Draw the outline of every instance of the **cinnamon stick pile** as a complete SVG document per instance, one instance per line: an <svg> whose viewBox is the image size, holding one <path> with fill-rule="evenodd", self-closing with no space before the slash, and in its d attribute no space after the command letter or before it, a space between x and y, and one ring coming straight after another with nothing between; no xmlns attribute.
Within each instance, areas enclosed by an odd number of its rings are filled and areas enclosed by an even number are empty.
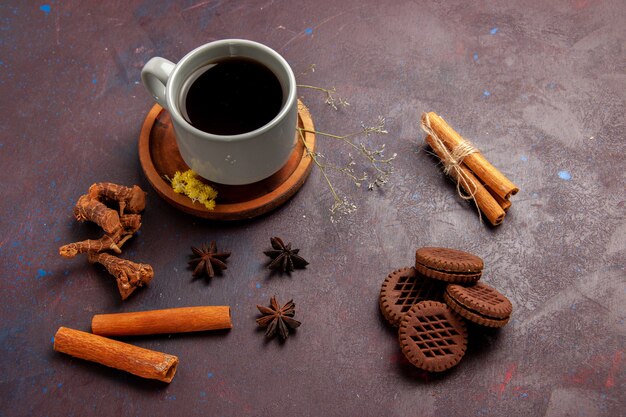
<svg viewBox="0 0 626 417"><path fill-rule="evenodd" d="M191 332L232 328L229 306L199 306L190 307L127 313L95 315L92 320L92 334L64 327L60 327L54 337L54 350L62 353L124 371L141 377L170 383L175 375L179 360L177 356L138 347L133 345L110 339L103 336L128 336Z"/></svg>
<svg viewBox="0 0 626 417"><path fill-rule="evenodd" d="M105 182L93 184L89 189L88 193L80 197L74 208L74 215L77 221L91 221L99 225L105 233L102 237L96 240L90 239L61 246L59 250L60 255L66 258L71 258L82 253L86 253L89 263L101 263L108 272L115 276L120 294L123 301L138 288L150 282L154 275L152 267L147 264L137 263L115 256L120 253L122 245L136 233L141 226L141 213L145 207L145 192L138 186L129 187ZM118 205L119 211L110 208L105 203ZM114 252L116 255L105 252Z"/></svg>
<svg viewBox="0 0 626 417"><path fill-rule="evenodd" d="M511 206L510 197L518 192L519 188L485 159L483 155L434 112L422 114L422 128L428 134L425 140L440 159L444 165L444 171L456 181L460 195L465 199L470 199L474 201L478 208L494 227L502 223L507 212Z"/></svg>

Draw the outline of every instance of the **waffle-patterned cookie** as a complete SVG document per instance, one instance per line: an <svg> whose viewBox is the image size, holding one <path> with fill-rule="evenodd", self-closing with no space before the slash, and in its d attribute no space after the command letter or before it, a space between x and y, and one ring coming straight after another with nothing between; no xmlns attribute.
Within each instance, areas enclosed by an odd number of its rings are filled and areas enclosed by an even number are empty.
<svg viewBox="0 0 626 417"><path fill-rule="evenodd" d="M445 289L445 283L428 278L420 274L412 267L406 267L401 269L396 270L389 274L382 284L379 299L379 304L382 314L392 326L398 327L403 316L414 304L426 300L443 301L443 293Z"/></svg>
<svg viewBox="0 0 626 417"><path fill-rule="evenodd" d="M482 259L472 254L463 251L447 248L425 247L416 250L416 262L415 267L417 271L428 277L452 283L472 283L478 281L482 275L483 265Z"/></svg>
<svg viewBox="0 0 626 417"><path fill-rule="evenodd" d="M508 299L494 288L480 282L474 285L466 287L458 285L451 284L447 286L444 296L446 302L448 306L460 315L465 318L480 325L491 327L502 327L508 322L512 311L512 304Z"/></svg>
<svg viewBox="0 0 626 417"><path fill-rule="evenodd" d="M443 303L431 301L425 301L416 304L409 309L402 319L399 330L399 338L401 349L408 360L418 368L433 372L438 372L446 370L458 364L465 353L467 345L467 330L462 318L456 315Z"/></svg>

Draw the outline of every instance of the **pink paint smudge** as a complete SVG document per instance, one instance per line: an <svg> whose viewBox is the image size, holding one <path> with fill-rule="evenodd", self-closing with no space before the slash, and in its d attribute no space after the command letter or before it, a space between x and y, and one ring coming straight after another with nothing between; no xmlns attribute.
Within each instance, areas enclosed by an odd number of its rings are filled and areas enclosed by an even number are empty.
<svg viewBox="0 0 626 417"><path fill-rule="evenodd" d="M499 396L501 400L503 395L506 388L506 387L512 379L517 367L517 363L511 363L505 374L503 382L499 385Z"/></svg>
<svg viewBox="0 0 626 417"><path fill-rule="evenodd" d="M573 0L572 3L573 3L573 7L578 10L587 8L594 5L598 3L598 0Z"/></svg>
<svg viewBox="0 0 626 417"><path fill-rule="evenodd" d="M613 357L611 368L609 370L607 378L605 382L605 386L607 389L611 388L615 386L615 376L620 367L622 352L620 351L616 351Z"/></svg>

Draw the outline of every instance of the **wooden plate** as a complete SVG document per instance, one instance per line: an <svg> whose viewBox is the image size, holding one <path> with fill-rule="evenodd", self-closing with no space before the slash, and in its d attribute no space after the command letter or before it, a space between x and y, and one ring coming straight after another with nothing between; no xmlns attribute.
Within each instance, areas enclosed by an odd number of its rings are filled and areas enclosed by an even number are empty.
<svg viewBox="0 0 626 417"><path fill-rule="evenodd" d="M142 168L149 182L161 197L175 207L185 212L199 217L216 220L238 220L252 218L268 212L283 204L301 188L312 169L312 159L307 156L303 143L298 136L297 144L289 160L278 172L263 180L252 184L242 185L225 185L203 180L218 191L215 210L208 210L201 204L192 202L188 197L174 192L165 177L172 178L177 170L183 172L189 169L179 153L169 113L156 103L152 108L144 121L139 139L139 157ZM310 113L304 104L298 99L298 127L312 131L314 127ZM303 132L305 142L310 150L315 150L315 137L313 133Z"/></svg>

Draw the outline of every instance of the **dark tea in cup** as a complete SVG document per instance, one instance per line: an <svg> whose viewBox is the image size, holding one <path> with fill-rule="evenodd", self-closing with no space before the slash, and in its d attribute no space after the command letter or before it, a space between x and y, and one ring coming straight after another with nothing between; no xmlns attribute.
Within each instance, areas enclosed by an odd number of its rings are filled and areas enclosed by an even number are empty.
<svg viewBox="0 0 626 417"><path fill-rule="evenodd" d="M236 135L253 131L265 125L278 115L283 105L283 93L279 80L271 70L256 60L244 57L227 57L202 67L191 77L187 87L182 93L181 104L185 118L194 127L205 132L217 135Z"/></svg>

